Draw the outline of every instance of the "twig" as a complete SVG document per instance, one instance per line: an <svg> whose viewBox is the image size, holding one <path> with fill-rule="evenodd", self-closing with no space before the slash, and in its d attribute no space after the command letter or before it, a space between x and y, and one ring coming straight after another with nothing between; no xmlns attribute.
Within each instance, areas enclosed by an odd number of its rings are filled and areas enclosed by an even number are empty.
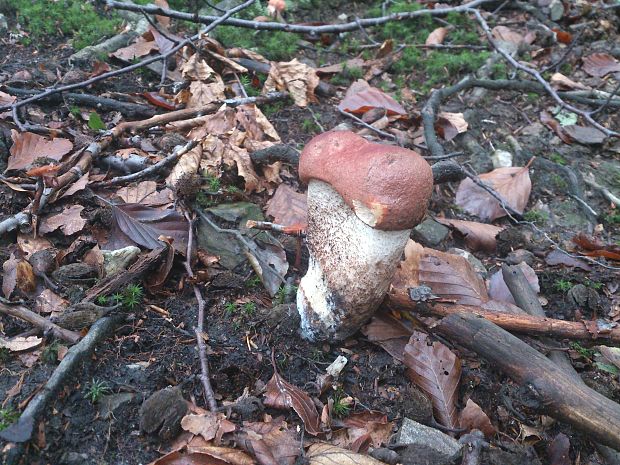
<svg viewBox="0 0 620 465"><path fill-rule="evenodd" d="M227 19L222 23L226 25L248 28L255 30L263 30L280 31L309 34L313 36L318 36L325 33L333 33L348 32L356 30L361 26L366 27L378 26L393 21L399 21L413 18L424 15L441 16L454 12L463 12L493 0L474 0L467 3L453 7L430 9L424 9L410 12L393 13L382 17L361 19L347 23L331 25L313 26L272 22L266 22L238 19ZM106 0L107 7L139 12L142 7L148 14L155 14L202 24L209 24L222 17L197 15L151 5L142 6L111 0Z"/></svg>
<svg viewBox="0 0 620 465"><path fill-rule="evenodd" d="M457 44L407 44L403 43L396 46L400 49L409 47L414 48L430 49L443 50L460 50L464 49L471 50L488 50L490 47L483 45ZM379 43L375 43L371 44L367 44L361 45L357 49L367 49L380 47L383 44Z"/></svg>
<svg viewBox="0 0 620 465"><path fill-rule="evenodd" d="M373 131L382 136L387 138L398 142L397 137L394 135L381 130L372 126L356 116L339 108L338 107L338 112L342 115L352 119L361 125Z"/></svg>
<svg viewBox="0 0 620 465"><path fill-rule="evenodd" d="M270 222L262 221L248 220L246 223L246 227L249 229L256 229L261 230L272 231L295 236L299 236L304 237L305 235L304 231L298 227L290 226L286 226Z"/></svg>
<svg viewBox="0 0 620 465"><path fill-rule="evenodd" d="M199 356L201 367L201 373L200 377L203 387L205 400L211 412L217 412L218 407L210 380L209 370L206 347L203 339L204 329L204 314L205 302L201 291L197 284L193 284L193 289L198 305L197 325L194 329L195 334L199 351ZM184 263L187 274L190 278L194 277L193 271L191 267L191 259L193 247L193 222L190 217L189 213L185 210L184 215L190 225L189 232L186 259Z"/></svg>
<svg viewBox="0 0 620 465"><path fill-rule="evenodd" d="M32 324L42 331L49 331L56 337L72 344L76 343L81 337L78 333L62 328L36 313L20 305L8 305L0 302L0 313L12 316L28 322Z"/></svg>
<svg viewBox="0 0 620 465"><path fill-rule="evenodd" d="M23 100L0 106L0 111L11 109L16 109L54 94L76 89L84 88L95 83L105 80L111 77L118 76L143 67L155 62L163 60L173 55L184 47L204 34L210 31L220 24L224 22L234 14L251 5L256 0L247 0L247 1L228 11L223 15L219 17L215 17L201 32L180 42L166 53L151 57L129 66L113 71L107 72L84 81L55 88L51 88ZM136 9L130 10L140 12L141 8L150 13L149 8L145 6L133 5Z"/></svg>
<svg viewBox="0 0 620 465"><path fill-rule="evenodd" d="M524 65L517 61L496 42L486 21L478 10L474 9L467 10L474 14L478 22L481 26L486 35L488 40L493 46L505 59L509 63L516 69L525 72L533 77L543 86L546 91L561 107L566 109L581 116L594 127L608 136L620 137L620 133L609 129L603 126L592 118L592 113L577 108L565 102L541 75L537 70Z"/></svg>

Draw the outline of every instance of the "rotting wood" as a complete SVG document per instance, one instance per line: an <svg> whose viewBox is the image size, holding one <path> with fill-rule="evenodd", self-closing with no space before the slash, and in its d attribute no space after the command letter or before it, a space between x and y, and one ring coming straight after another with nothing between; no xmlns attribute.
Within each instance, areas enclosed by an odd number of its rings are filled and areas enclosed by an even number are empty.
<svg viewBox="0 0 620 465"><path fill-rule="evenodd" d="M35 326L42 331L49 331L55 337L70 343L76 343L81 337L78 333L63 328L53 323L47 319L21 305L8 305L0 302L0 313L14 317L28 322Z"/></svg>
<svg viewBox="0 0 620 465"><path fill-rule="evenodd" d="M445 317L434 330L453 342L473 351L509 376L516 382L527 388L538 399L541 410L553 417L569 424L589 435L594 439L617 450L620 450L620 405L612 401L584 384L574 382L572 378L551 361L519 339L491 322L477 315L465 313L458 313Z"/></svg>

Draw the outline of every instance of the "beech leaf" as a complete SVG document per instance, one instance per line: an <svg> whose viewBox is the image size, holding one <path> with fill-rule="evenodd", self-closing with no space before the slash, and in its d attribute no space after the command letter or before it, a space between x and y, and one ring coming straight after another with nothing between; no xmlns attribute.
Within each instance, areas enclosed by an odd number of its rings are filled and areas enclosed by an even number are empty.
<svg viewBox="0 0 620 465"><path fill-rule="evenodd" d="M19 133L13 129L11 133L13 141L10 151L10 155L8 159L7 171L24 169L30 166L33 162L39 158L43 158L52 159L58 161L66 154L72 150L73 146L71 140L60 138L48 139L42 136L28 132Z"/></svg>
<svg viewBox="0 0 620 465"><path fill-rule="evenodd" d="M307 224L307 203L306 194L298 193L289 186L285 184L280 184L272 198L268 202L267 214L274 217L274 222L285 226L298 226L305 228Z"/></svg>
<svg viewBox="0 0 620 465"><path fill-rule="evenodd" d="M610 55L606 53L594 53L582 59L584 71L592 76L601 78L610 73L620 71L620 62Z"/></svg>
<svg viewBox="0 0 620 465"><path fill-rule="evenodd" d="M504 280L502 271L500 269L490 277L489 281L488 294L493 300L505 302L516 305L516 303L509 289ZM524 262L522 262L517 265L522 271L531 287L537 294L541 291L536 273L529 265Z"/></svg>
<svg viewBox="0 0 620 465"><path fill-rule="evenodd" d="M519 213L523 213L529 199L532 186L527 167L505 167L496 169L488 173L479 175L480 180L494 189L504 200L510 206ZM485 190L474 183L470 178L466 178L460 184L456 194L456 204L468 212L477 216L486 221L491 221L504 216L507 214L498 201Z"/></svg>
<svg viewBox="0 0 620 465"><path fill-rule="evenodd" d="M445 218L435 218L438 222L451 227L455 229L464 236L465 242L471 251L484 251L490 253L494 251L497 245L496 236L503 228L493 225L483 223Z"/></svg>
<svg viewBox="0 0 620 465"><path fill-rule="evenodd" d="M484 434L486 438L490 438L495 434L496 430L489 418L479 405L469 398L465 407L459 414L459 426L469 431L476 429L480 430Z"/></svg>
<svg viewBox="0 0 620 465"><path fill-rule="evenodd" d="M408 375L416 385L429 395L437 419L443 426L454 428L458 427L458 415L456 407L461 370L461 362L449 348L437 341L431 343L427 335L418 331L414 331L405 349L405 365L409 368Z"/></svg>
<svg viewBox="0 0 620 465"><path fill-rule="evenodd" d="M340 110L356 114L363 114L372 109L377 108L382 108L386 110L388 115L401 115L403 116L407 114L406 110L395 100L390 96L379 89L370 86L366 81L360 79L351 84L346 93L344 98L338 106Z"/></svg>

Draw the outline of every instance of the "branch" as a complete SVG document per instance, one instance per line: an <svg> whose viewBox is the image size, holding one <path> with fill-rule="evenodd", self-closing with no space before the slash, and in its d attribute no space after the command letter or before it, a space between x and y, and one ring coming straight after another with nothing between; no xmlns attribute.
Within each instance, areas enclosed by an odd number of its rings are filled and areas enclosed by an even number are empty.
<svg viewBox="0 0 620 465"><path fill-rule="evenodd" d="M61 339L72 344L76 343L81 337L78 333L62 328L36 313L20 305L8 305L0 302L0 313L8 315L27 321L43 331L50 331L56 338Z"/></svg>
<svg viewBox="0 0 620 465"><path fill-rule="evenodd" d="M238 19L228 19L222 22L226 25L261 30L280 31L309 34L314 37L326 33L337 33L355 31L362 27L371 27L381 25L393 21L400 21L425 15L440 16L455 12L465 12L480 5L495 0L474 0L465 4L454 7L418 10L413 12L401 12L375 18L365 18L347 23L334 25L312 26L271 22L266 22ZM150 14L154 14L197 23L210 24L222 17L217 16L197 15L152 5L138 5L111 0L107 0L106 4L110 8L139 12L143 11Z"/></svg>

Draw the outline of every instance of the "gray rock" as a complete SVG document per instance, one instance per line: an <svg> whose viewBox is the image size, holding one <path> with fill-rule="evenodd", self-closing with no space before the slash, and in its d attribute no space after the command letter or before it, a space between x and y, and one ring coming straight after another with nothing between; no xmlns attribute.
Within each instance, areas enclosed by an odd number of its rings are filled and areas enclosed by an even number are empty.
<svg viewBox="0 0 620 465"><path fill-rule="evenodd" d="M459 454L462 446L453 438L436 429L423 425L408 418L405 418L398 434L397 443L404 444L410 444L433 450L450 461Z"/></svg>
<svg viewBox="0 0 620 465"><path fill-rule="evenodd" d="M66 452L61 456L60 463L62 465L87 465L91 463L88 455L84 453L70 452Z"/></svg>
<svg viewBox="0 0 620 465"><path fill-rule="evenodd" d="M109 419L113 417L115 410L119 408L121 405L132 402L136 395L137 394L125 392L124 393L120 393L108 395L103 396L100 401L101 413L101 417L104 419Z"/></svg>
<svg viewBox="0 0 620 465"><path fill-rule="evenodd" d="M507 254L506 261L509 265L516 265L523 262L531 266L533 263L535 258L533 253L527 250L523 249L518 249Z"/></svg>
<svg viewBox="0 0 620 465"><path fill-rule="evenodd" d="M450 231L449 228L430 218L428 218L413 229L412 233L412 237L417 241L421 243L425 246L437 246L446 238Z"/></svg>
<svg viewBox="0 0 620 465"><path fill-rule="evenodd" d="M103 250L102 254L104 258L104 267L106 276L111 276L127 269L137 258L141 251L137 246L128 246L123 248L111 251Z"/></svg>

